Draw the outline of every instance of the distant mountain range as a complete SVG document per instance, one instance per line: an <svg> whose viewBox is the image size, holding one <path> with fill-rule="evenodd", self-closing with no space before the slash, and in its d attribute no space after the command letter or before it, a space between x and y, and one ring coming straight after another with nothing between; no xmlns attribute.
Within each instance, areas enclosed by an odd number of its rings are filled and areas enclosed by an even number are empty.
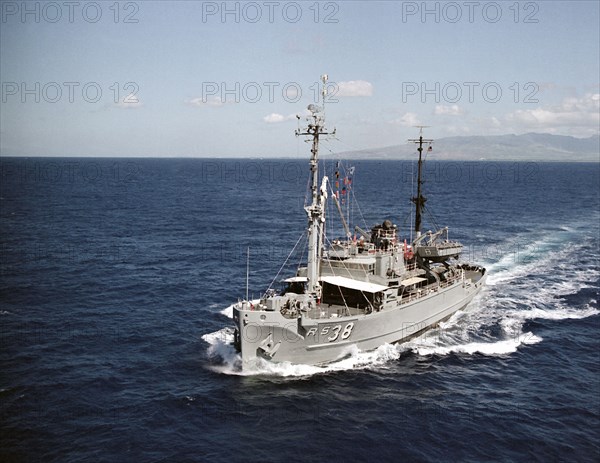
<svg viewBox="0 0 600 463"><path fill-rule="evenodd" d="M519 135L479 136L458 136L441 138L434 141L433 148L429 155L429 159L444 160L458 160L473 161L478 160L503 161L546 161L581 162L600 162L600 136L596 135L588 138L577 138L569 136L533 133ZM341 153L342 157L350 159L414 159L416 151L415 145L408 144Z"/></svg>

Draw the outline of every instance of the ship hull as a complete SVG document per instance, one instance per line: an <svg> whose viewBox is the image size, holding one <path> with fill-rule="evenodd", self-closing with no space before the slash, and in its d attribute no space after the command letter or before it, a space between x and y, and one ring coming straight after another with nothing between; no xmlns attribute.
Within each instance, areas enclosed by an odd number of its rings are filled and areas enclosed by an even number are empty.
<svg viewBox="0 0 600 463"><path fill-rule="evenodd" d="M236 344L241 353L243 368L249 367L260 358L273 362L288 362L296 364L326 364L344 357L357 348L362 351L372 350L386 343L404 342L438 324L469 304L484 284L483 276L476 282L464 280L444 289L419 298L411 302L394 305L390 304L379 312L322 319L304 316L293 319L284 317L281 313L274 311L253 310L240 307L234 308L234 320L236 324Z"/></svg>

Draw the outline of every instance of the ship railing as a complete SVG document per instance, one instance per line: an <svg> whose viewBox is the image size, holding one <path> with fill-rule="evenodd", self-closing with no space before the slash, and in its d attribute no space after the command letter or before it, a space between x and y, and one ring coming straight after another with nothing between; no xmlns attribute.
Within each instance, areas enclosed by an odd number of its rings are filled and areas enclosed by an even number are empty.
<svg viewBox="0 0 600 463"><path fill-rule="evenodd" d="M398 301L398 305L402 305L407 304L414 301L422 298L430 294L436 293L443 289L447 288L453 285L462 279L462 275L458 275L460 276L455 276L448 279L447 280L434 285L431 285L411 291L403 295Z"/></svg>
<svg viewBox="0 0 600 463"><path fill-rule="evenodd" d="M388 230L382 229L378 229L377 232L377 236L381 238L395 238L396 236L396 230L392 229Z"/></svg>

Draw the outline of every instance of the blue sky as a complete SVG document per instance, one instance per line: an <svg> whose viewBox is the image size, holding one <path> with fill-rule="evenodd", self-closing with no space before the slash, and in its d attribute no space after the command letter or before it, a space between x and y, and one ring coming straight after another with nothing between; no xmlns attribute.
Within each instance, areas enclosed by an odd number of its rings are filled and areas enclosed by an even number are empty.
<svg viewBox="0 0 600 463"><path fill-rule="evenodd" d="M17 2L3 2L0 24L0 70L2 89L0 120L0 156L294 156L307 149L293 137L298 115L314 100L314 86L321 74L328 73L333 94L326 105L328 123L336 127L339 140L331 148L340 151L398 145L416 134L415 125L428 125L430 137L540 132L585 137L599 133L600 39L599 1L480 2L193 2Z"/></svg>

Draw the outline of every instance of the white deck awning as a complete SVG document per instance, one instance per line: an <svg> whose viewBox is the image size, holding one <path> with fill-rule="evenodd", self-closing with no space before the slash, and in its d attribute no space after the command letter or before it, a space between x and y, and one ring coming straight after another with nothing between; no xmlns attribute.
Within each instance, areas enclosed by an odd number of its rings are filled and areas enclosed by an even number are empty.
<svg viewBox="0 0 600 463"><path fill-rule="evenodd" d="M386 290L387 286L380 285L368 282L366 282L340 276L325 276L321 278L321 281L334 285L367 292L372 293L380 292Z"/></svg>
<svg viewBox="0 0 600 463"><path fill-rule="evenodd" d="M399 283L403 286L409 286L414 284L419 283L423 281L426 281L426 279L421 277L413 277L405 280L403 280Z"/></svg>
<svg viewBox="0 0 600 463"><path fill-rule="evenodd" d="M308 278L304 276L294 276L296 277L291 277L283 280L283 282L290 283L294 283L307 282L308 280Z"/></svg>

